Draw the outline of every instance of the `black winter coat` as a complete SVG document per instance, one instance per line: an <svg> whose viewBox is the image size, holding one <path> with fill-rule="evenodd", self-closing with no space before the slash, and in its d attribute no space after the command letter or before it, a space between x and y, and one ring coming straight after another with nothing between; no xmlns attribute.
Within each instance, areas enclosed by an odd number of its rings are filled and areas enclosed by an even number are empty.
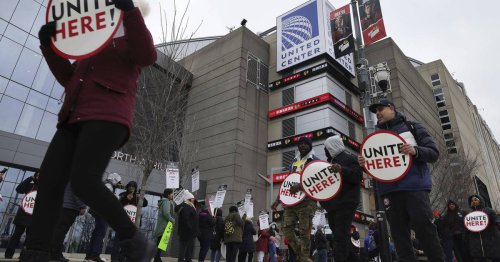
<svg viewBox="0 0 500 262"><path fill-rule="evenodd" d="M475 233L467 230L466 235L467 237L469 250L471 257L478 258L492 258L500 259L500 233L495 223L496 216L495 211L487 207L483 207L484 200L479 196L475 196L481 199L481 205L473 208L471 207L474 211L481 211L487 214L489 218L489 225L486 229L481 232ZM469 204L472 197L472 195L469 199Z"/></svg>
<svg viewBox="0 0 500 262"><path fill-rule="evenodd" d="M33 177L29 177L22 181L16 188L16 192L19 194L26 194L34 190L37 190L38 185L36 180L33 180ZM24 212L21 207L19 207L13 222L14 225L30 226L32 222L32 215L30 215Z"/></svg>
<svg viewBox="0 0 500 262"><path fill-rule="evenodd" d="M221 248L221 241L223 241L224 233L224 221L223 217L219 216L216 217L214 232L216 234L212 234L213 237L211 239L211 244L210 248L214 250Z"/></svg>
<svg viewBox="0 0 500 262"><path fill-rule="evenodd" d="M211 239L213 234L213 230L215 225L215 220L209 212L208 210L201 210L199 214L199 231L198 238L200 242L203 241L207 241Z"/></svg>
<svg viewBox="0 0 500 262"><path fill-rule="evenodd" d="M197 237L199 233L199 222L197 213L195 208L185 203L182 203L175 208L176 213L178 213L178 219L175 221L178 221L178 235L181 240L190 240Z"/></svg>
<svg viewBox="0 0 500 262"><path fill-rule="evenodd" d="M245 222L243 232L243 237L242 239L243 241L240 247L240 252L255 252L256 246L254 241L253 240L253 236L257 234L252 222L248 220L245 220Z"/></svg>
<svg viewBox="0 0 500 262"><path fill-rule="evenodd" d="M327 249L328 245L327 246L328 242L325 235L321 230L317 230L314 237L315 248L318 250L320 250Z"/></svg>
<svg viewBox="0 0 500 262"><path fill-rule="evenodd" d="M360 199L360 186L362 178L362 169L357 160L357 157L351 154L344 151L340 153L334 158L331 161L332 164L339 164L342 168L341 174L342 178L342 186L341 190L336 197L328 201L320 202L321 205L327 212L334 211L341 208L346 208L346 206L353 207L357 207L359 203Z"/></svg>

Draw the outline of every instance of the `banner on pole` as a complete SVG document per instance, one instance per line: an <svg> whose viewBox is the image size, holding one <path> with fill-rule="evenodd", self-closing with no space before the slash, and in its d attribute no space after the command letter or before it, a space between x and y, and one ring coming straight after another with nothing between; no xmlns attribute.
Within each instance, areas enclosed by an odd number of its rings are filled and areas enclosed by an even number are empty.
<svg viewBox="0 0 500 262"><path fill-rule="evenodd" d="M350 9L350 4L349 4L337 9L330 13L330 20L332 31L332 37L334 45L334 50L335 58L339 58L351 53L354 52L354 40L351 22Z"/></svg>
<svg viewBox="0 0 500 262"><path fill-rule="evenodd" d="M359 11L364 42L364 45L367 46L387 36L383 19L379 0L364 0L363 4L359 5Z"/></svg>

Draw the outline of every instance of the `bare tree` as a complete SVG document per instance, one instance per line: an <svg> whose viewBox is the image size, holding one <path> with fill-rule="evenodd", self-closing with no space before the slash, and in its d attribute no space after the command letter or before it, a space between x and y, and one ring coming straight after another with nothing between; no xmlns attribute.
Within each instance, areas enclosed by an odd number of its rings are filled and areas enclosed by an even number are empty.
<svg viewBox="0 0 500 262"><path fill-rule="evenodd" d="M475 190L473 177L477 171L479 164L477 156L453 154L448 154L446 153L441 155L438 161L434 163L432 172L433 176L433 189L430 196L431 204L433 208L442 212L446 210L446 204L448 200L452 200L463 207L468 206L467 199Z"/></svg>
<svg viewBox="0 0 500 262"><path fill-rule="evenodd" d="M194 116L186 116L188 92L193 78L191 73L184 67L174 61L186 56L187 49L185 44L162 44L157 46L158 59L155 64L143 69L138 87L136 107L134 119L133 133L124 150L142 160L137 162L137 176L139 183L139 189L146 188L149 177L155 169L164 170L167 163L175 162L179 167L182 183L185 185L190 163L197 154L198 149L196 141L189 141L186 135L190 133L196 119ZM171 25L168 23L167 16L160 6L162 32L162 42L167 43L177 43L182 39L188 43L195 33L186 36L187 20L185 19L188 7L184 11L179 18L175 7ZM136 217L136 225L140 225L142 207L145 191L141 189Z"/></svg>

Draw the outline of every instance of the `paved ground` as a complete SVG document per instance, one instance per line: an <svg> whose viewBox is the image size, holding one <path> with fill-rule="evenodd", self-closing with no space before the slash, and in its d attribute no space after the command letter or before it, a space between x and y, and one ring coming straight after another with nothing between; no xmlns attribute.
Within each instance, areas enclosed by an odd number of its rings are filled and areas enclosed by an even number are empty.
<svg viewBox="0 0 500 262"><path fill-rule="evenodd" d="M84 261L85 255L85 254L74 253L68 254L69 253L64 253L64 256L72 261L76 261L80 262ZM0 262L17 261L19 261L18 256L19 258L19 254L17 252L14 256L14 259L10 259L0 258ZM169 262L176 262L177 260L177 258L168 258L164 257L163 259L162 257L162 261ZM102 256L100 257L107 260L105 261L111 261L110 256L109 254L100 255Z"/></svg>

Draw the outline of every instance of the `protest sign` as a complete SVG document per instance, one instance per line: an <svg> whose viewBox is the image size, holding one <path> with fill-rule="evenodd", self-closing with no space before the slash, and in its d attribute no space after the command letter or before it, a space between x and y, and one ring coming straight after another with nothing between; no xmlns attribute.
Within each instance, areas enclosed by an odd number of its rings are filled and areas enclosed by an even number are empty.
<svg viewBox="0 0 500 262"><path fill-rule="evenodd" d="M174 167L167 167L166 172L166 188L170 188L174 189L179 188L179 169Z"/></svg>
<svg viewBox="0 0 500 262"><path fill-rule="evenodd" d="M173 222L169 221L162 235L162 237L158 245L158 249L162 250L166 252L167 248L170 238L173 226Z"/></svg>
<svg viewBox="0 0 500 262"><path fill-rule="evenodd" d="M180 205L185 199L185 189L184 189L181 187L174 191L174 199L173 199L176 205Z"/></svg>
<svg viewBox="0 0 500 262"><path fill-rule="evenodd" d="M123 17L123 12L116 8L112 0L96 0L92 1L82 0L49 0L46 11L46 22L56 21L56 32L51 42L51 46L56 53L65 58L78 60L90 57L105 48L112 39L121 24Z"/></svg>
<svg viewBox="0 0 500 262"><path fill-rule="evenodd" d="M199 178L200 173L198 169L196 168L197 169L193 169L192 178L192 192L199 190Z"/></svg>
<svg viewBox="0 0 500 262"><path fill-rule="evenodd" d="M245 213L245 210L244 201L241 201L237 202L236 206L238 209L238 210L240 217L243 217Z"/></svg>
<svg viewBox="0 0 500 262"><path fill-rule="evenodd" d="M300 184L300 174L298 173L291 173L283 182L280 187L279 194L279 201L285 206L293 206L298 204L303 201L306 195L300 189L297 193L293 194L290 193L290 189L293 185L297 185Z"/></svg>
<svg viewBox="0 0 500 262"><path fill-rule="evenodd" d="M340 191L342 183L342 178L340 174L335 172L333 166L328 162L319 160L317 161L313 161L306 165L302 172L301 179L301 186L307 196L315 200L320 201L326 201L331 199L335 197Z"/></svg>
<svg viewBox="0 0 500 262"><path fill-rule="evenodd" d="M219 186L218 190L216 193L214 201L214 208L221 208L223 204L225 196L227 189L227 185L222 185L220 186Z"/></svg>
<svg viewBox="0 0 500 262"><path fill-rule="evenodd" d="M22 198L21 203L21 208L26 214L31 215L33 214L33 211L35 203L37 192L36 190L35 190L28 193Z"/></svg>
<svg viewBox="0 0 500 262"><path fill-rule="evenodd" d="M128 204L130 205L125 205L124 208L127 214L133 223L135 223L137 211L137 206Z"/></svg>
<svg viewBox="0 0 500 262"><path fill-rule="evenodd" d="M213 216L217 215L215 213L214 202L215 196L213 195L209 195L208 197L207 195L208 201L209 209L212 215Z"/></svg>
<svg viewBox="0 0 500 262"><path fill-rule="evenodd" d="M259 229L261 230L268 229L269 227L269 215L266 211L262 210L259 215Z"/></svg>
<svg viewBox="0 0 500 262"><path fill-rule="evenodd" d="M376 132L375 132L366 137L361 146L360 153L365 159L364 170L377 181L384 182L392 182L400 180L406 175L410 168L412 163L412 159L409 155L403 154L399 151L401 146L408 143L400 136L393 132L385 130L381 130Z"/></svg>
<svg viewBox="0 0 500 262"><path fill-rule="evenodd" d="M469 231L474 232L480 232L484 230L488 227L489 223L489 219L488 215L484 212L480 211L473 211L465 216L464 221L465 226Z"/></svg>

